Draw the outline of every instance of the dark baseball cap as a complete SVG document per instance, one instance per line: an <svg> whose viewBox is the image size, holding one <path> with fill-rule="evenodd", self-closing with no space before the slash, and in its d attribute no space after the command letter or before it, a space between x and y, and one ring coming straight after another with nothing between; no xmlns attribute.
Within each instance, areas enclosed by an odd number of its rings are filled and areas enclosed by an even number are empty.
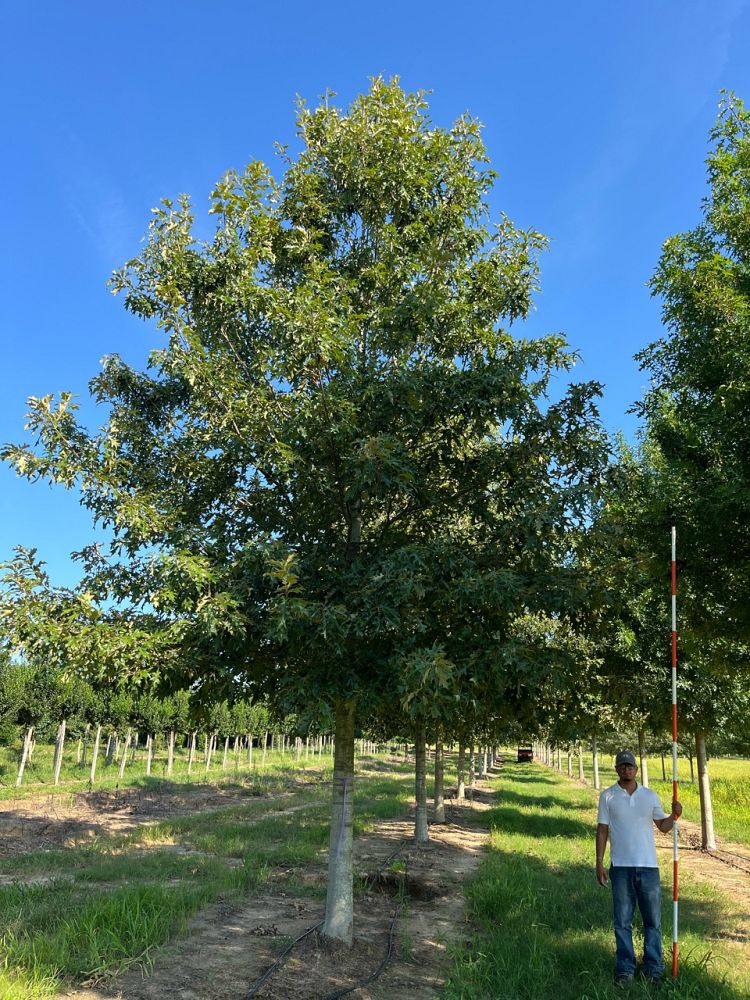
<svg viewBox="0 0 750 1000"><path fill-rule="evenodd" d="M632 752L628 751L621 751L617 753L615 761L615 768L616 768L624 764L629 764L636 767L636 761Z"/></svg>

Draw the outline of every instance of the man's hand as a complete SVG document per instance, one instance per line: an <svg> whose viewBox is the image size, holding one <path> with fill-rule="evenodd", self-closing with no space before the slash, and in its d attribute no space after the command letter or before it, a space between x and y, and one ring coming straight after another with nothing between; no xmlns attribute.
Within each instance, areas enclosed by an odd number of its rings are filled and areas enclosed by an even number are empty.
<svg viewBox="0 0 750 1000"><path fill-rule="evenodd" d="M663 819L655 822L656 826L664 833L667 833L672 830L674 823L682 814L683 808L680 802L676 800L673 800L672 805L672 813Z"/></svg>
<svg viewBox="0 0 750 1000"><path fill-rule="evenodd" d="M608 883L608 875L604 865L603 861L597 860L596 865L596 875L598 883L603 887L607 887Z"/></svg>

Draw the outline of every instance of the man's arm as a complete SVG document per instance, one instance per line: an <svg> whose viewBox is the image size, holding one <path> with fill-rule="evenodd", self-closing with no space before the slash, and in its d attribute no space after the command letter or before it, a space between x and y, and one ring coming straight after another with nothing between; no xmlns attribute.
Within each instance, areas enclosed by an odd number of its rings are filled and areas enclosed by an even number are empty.
<svg viewBox="0 0 750 1000"><path fill-rule="evenodd" d="M606 887L608 883L608 876L604 864L604 857L608 839L609 829L608 825L603 823L598 823L596 833L596 875L598 883L602 886Z"/></svg>
<svg viewBox="0 0 750 1000"><path fill-rule="evenodd" d="M664 833L667 833L672 830L674 823L681 815L683 810L681 804L676 800L672 802L672 814L660 820L654 820L655 824L660 831Z"/></svg>

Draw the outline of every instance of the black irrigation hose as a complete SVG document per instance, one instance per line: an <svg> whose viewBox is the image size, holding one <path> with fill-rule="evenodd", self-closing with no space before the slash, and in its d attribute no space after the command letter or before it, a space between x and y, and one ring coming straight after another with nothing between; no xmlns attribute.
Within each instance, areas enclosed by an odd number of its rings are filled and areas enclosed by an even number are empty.
<svg viewBox="0 0 750 1000"><path fill-rule="evenodd" d="M391 957L393 950L394 931L403 901L403 897L397 904L389 930L386 954L378 969L369 977L341 990L327 996L324 1000L335 1000L375 981L381 974ZM243 996L240 1000L252 1000L261 988L281 966L286 958L297 944L322 926L322 920L291 942L264 974L252 985L249 992ZM408 840L404 840L394 852L386 858L377 871L370 884L374 886L387 864L402 851ZM405 871L402 886L402 895L404 895L408 874L408 858L407 860L407 871Z"/></svg>
<svg viewBox="0 0 750 1000"><path fill-rule="evenodd" d="M360 980L351 986L339 989L332 993L327 995L323 1000L336 1000L372 983L380 976L386 967L391 957L393 951L394 935L395 925L401 910L402 902L398 901L389 930L387 947L385 956L376 971L368 977Z"/></svg>
<svg viewBox="0 0 750 1000"><path fill-rule="evenodd" d="M277 970L281 966L288 955L298 943L322 926L323 920L319 923L308 929L291 943L281 954L272 965L252 986L247 994L241 1000L252 1000L257 994L260 989L265 983Z"/></svg>

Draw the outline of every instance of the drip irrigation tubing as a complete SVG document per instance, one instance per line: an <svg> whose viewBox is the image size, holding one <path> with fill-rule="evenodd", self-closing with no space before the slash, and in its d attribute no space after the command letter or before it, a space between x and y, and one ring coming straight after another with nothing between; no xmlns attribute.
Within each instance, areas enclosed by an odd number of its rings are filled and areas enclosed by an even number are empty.
<svg viewBox="0 0 750 1000"><path fill-rule="evenodd" d="M287 957L298 943L322 926L323 920L311 927L289 944L273 964L252 986L249 991L241 1000L252 1000L257 994L262 987L281 966Z"/></svg>
<svg viewBox="0 0 750 1000"><path fill-rule="evenodd" d="M408 878L408 855L400 894L389 929L386 954L378 969L366 979L360 980L351 986L340 989L325 997L324 1000L336 1000L372 983L382 974L392 955L395 926L405 897ZM296 945L319 929L325 921L321 921L306 930L288 945L264 974L252 984L248 992L240 1000L252 1000L269 979L277 972ZM368 878L370 887L375 885L386 866L403 851L405 845L411 841L405 839L382 863L374 875Z"/></svg>

